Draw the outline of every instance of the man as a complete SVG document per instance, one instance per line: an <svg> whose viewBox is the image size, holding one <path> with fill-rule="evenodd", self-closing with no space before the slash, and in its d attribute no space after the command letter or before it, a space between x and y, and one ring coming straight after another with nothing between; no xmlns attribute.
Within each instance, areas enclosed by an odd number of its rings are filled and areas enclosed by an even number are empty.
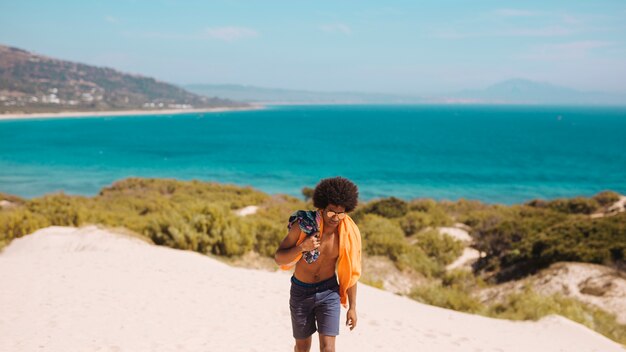
<svg viewBox="0 0 626 352"><path fill-rule="evenodd" d="M295 266L294 274L291 279L290 305L293 335L296 341L294 351L299 352L309 352L313 335L317 330L319 334L320 350L324 352L335 351L335 338L339 334L340 306L349 304L345 323L352 330L356 327L357 321L356 303L357 285L361 272L361 242L360 233L355 223L347 214L356 207L358 198L358 187L349 180L341 177L323 179L316 187L313 194L313 203L317 211L297 211L289 220L289 232L280 245L275 255L275 262L285 270Z"/></svg>

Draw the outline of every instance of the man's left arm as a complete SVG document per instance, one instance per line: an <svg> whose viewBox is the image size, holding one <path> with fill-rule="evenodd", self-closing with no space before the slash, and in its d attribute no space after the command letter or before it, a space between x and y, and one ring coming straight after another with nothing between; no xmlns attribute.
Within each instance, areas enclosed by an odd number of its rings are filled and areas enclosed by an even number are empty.
<svg viewBox="0 0 626 352"><path fill-rule="evenodd" d="M347 289L347 293L349 306L347 313L346 320L346 325L350 327L350 330L352 330L356 327L357 321L356 303L357 289L357 282L353 286Z"/></svg>

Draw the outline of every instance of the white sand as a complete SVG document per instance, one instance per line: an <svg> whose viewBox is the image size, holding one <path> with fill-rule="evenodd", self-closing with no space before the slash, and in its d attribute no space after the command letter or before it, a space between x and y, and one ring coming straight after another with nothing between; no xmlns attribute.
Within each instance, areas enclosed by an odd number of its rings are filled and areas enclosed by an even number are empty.
<svg viewBox="0 0 626 352"><path fill-rule="evenodd" d="M436 229L440 232L439 233L450 236L455 239L462 242L466 246L460 256L453 262L446 266L446 270L463 269L471 269L471 265L480 258L480 252L474 248L468 247L473 243L473 239L469 233L470 228L463 224L458 223L453 227L440 227Z"/></svg>
<svg viewBox="0 0 626 352"><path fill-rule="evenodd" d="M15 204L7 200L0 200L0 209L5 208L10 208L14 206L15 206Z"/></svg>
<svg viewBox="0 0 626 352"><path fill-rule="evenodd" d="M122 116L136 116L159 115L169 115L195 113L212 113L234 111L242 111L263 109L263 106L259 105L252 105L247 107L223 107L215 108L193 109L180 109L148 110L135 110L111 111L65 112L43 113L38 113L26 114L22 113L18 114L0 114L0 120L13 120L36 119L63 118L107 117Z"/></svg>
<svg viewBox="0 0 626 352"><path fill-rule="evenodd" d="M480 252L473 248L465 247L461 255L453 262L446 266L446 270L462 269L466 269L470 270L473 263L480 258Z"/></svg>
<svg viewBox="0 0 626 352"><path fill-rule="evenodd" d="M234 268L196 253L165 248L91 227L79 229L52 227L13 241L0 255L0 351L293 351L288 303L289 274ZM559 317L550 317L538 322L512 322L465 314L420 304L384 291L361 285L358 292L358 327L351 333L343 326L337 342L337 351L423 351L436 352L471 351L568 351L625 352L620 345L580 325ZM318 342L314 339L313 351L318 350Z"/></svg>
<svg viewBox="0 0 626 352"><path fill-rule="evenodd" d="M235 210L235 214L242 217L254 214L257 212L259 207L254 205L250 205L240 209Z"/></svg>
<svg viewBox="0 0 626 352"><path fill-rule="evenodd" d="M590 217L594 219L603 217L608 216L612 216L622 212L626 211L626 196L620 195L618 200L610 206L605 210L601 209L595 213L591 214L590 213Z"/></svg>
<svg viewBox="0 0 626 352"><path fill-rule="evenodd" d="M608 212L618 213L620 212L624 212L626 209L626 196L621 195L619 200L616 202L610 207L609 206Z"/></svg>
<svg viewBox="0 0 626 352"><path fill-rule="evenodd" d="M455 227L439 227L436 229L440 232L439 233L447 235L459 241L469 244L473 242L473 238L470 236L468 231L464 229Z"/></svg>

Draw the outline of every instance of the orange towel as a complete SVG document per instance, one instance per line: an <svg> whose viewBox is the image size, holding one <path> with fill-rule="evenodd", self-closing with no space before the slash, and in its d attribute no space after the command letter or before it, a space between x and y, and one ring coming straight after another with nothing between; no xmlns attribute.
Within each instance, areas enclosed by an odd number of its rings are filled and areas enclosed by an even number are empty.
<svg viewBox="0 0 626 352"><path fill-rule="evenodd" d="M340 301L343 306L347 308L347 289L356 284L361 274L361 237L359 229L350 216L346 216L338 225L339 243L339 256L337 264L337 272L340 289ZM303 254L299 254L292 262L286 265L282 265L280 269L287 270L292 268L301 258ZM302 243L306 237L305 233L301 231L296 245ZM320 233L323 233L323 220L320 226Z"/></svg>

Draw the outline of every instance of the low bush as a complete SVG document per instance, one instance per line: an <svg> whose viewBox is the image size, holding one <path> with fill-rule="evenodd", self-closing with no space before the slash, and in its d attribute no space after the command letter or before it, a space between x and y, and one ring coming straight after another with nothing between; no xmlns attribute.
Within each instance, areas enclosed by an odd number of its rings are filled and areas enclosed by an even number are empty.
<svg viewBox="0 0 626 352"><path fill-rule="evenodd" d="M404 270L409 268L428 276L434 275L441 271L441 268L427 256L421 248L408 244L400 227L392 221L377 215L371 214L367 214L363 218L359 225L362 237L362 243L365 253L372 255L379 255L386 256L396 263L399 269Z"/></svg>
<svg viewBox="0 0 626 352"><path fill-rule="evenodd" d="M302 188L301 192L303 196L305 201L310 201L308 200L312 199L314 193L314 189L309 187L305 187L303 188Z"/></svg>
<svg viewBox="0 0 626 352"><path fill-rule="evenodd" d="M45 216L35 213L34 213L23 207L17 207L9 209L0 210L0 249L9 244L14 238L18 238L31 233L37 230L51 225L50 221Z"/></svg>
<svg viewBox="0 0 626 352"><path fill-rule="evenodd" d="M288 232L286 224L280 223L262 218L258 217L251 217L247 220L252 222L252 231L256 237L254 248L256 252L264 256L273 257L279 245Z"/></svg>
<svg viewBox="0 0 626 352"><path fill-rule="evenodd" d="M405 236L410 236L434 224L434 221L431 215L425 212L417 211L409 211L406 215L399 219L398 218L398 223L404 232Z"/></svg>
<svg viewBox="0 0 626 352"><path fill-rule="evenodd" d="M402 229L390 220L374 214L369 214L364 216L359 225L362 237L362 245L366 253L372 255L378 255L389 256L392 260L396 260L403 252L407 246Z"/></svg>
<svg viewBox="0 0 626 352"><path fill-rule="evenodd" d="M420 302L444 308L502 319L519 320L537 320L552 314L557 314L582 324L594 330L619 343L626 344L626 325L622 325L617 322L615 315L611 314L596 307L588 305L576 300L558 295L541 295L528 288L521 292L510 294L501 302L490 305L482 303L472 296L470 288L478 284L470 278L462 275L451 280L456 284L450 284L450 278L445 285L446 279L442 280L443 283L433 283L416 287L408 296Z"/></svg>
<svg viewBox="0 0 626 352"><path fill-rule="evenodd" d="M409 295L412 298L420 302L444 308L465 312L477 314L482 312L486 309L483 304L466 291L454 286L443 286L440 284L435 283L431 284L418 286L413 289Z"/></svg>
<svg viewBox="0 0 626 352"><path fill-rule="evenodd" d="M559 199L547 202L546 206L551 209L561 212L569 214L590 214L596 211L600 208L600 204L593 198L576 197L569 199Z"/></svg>
<svg viewBox="0 0 626 352"><path fill-rule="evenodd" d="M516 320L537 320L551 314L557 314L582 324L598 332L619 343L626 344L626 326L617 323L615 316L595 307L583 303L574 299L564 297L560 295L553 295L547 296L541 295L528 288L522 292L511 294L502 302L488 307L485 314L492 317Z"/></svg>
<svg viewBox="0 0 626 352"><path fill-rule="evenodd" d="M620 194L616 192L610 191L603 191L593 196L593 199L598 202L599 205L604 207L612 205L620 199Z"/></svg>
<svg viewBox="0 0 626 352"><path fill-rule="evenodd" d="M462 254L464 247L463 243L450 236L440 233L436 230L429 230L418 233L414 237L417 241L416 245L422 249L429 257L440 265L443 266L447 265L451 263Z"/></svg>
<svg viewBox="0 0 626 352"><path fill-rule="evenodd" d="M88 219L89 205L90 201L86 198L78 196L71 196L60 193L45 196L41 198L37 198L30 201L25 204L26 208L33 213L39 214L47 219L51 225L64 226L80 226Z"/></svg>
<svg viewBox="0 0 626 352"><path fill-rule="evenodd" d="M408 211L408 204L404 201L400 199L393 197L376 200L369 203L365 206L364 212L378 215L387 218L397 218L405 215Z"/></svg>
<svg viewBox="0 0 626 352"><path fill-rule="evenodd" d="M416 211L429 214L430 220L430 224L427 226L439 227L452 225L454 222L452 218L448 213L444 207L440 204L431 199L415 199L417 200L412 200L409 204L410 211Z"/></svg>

